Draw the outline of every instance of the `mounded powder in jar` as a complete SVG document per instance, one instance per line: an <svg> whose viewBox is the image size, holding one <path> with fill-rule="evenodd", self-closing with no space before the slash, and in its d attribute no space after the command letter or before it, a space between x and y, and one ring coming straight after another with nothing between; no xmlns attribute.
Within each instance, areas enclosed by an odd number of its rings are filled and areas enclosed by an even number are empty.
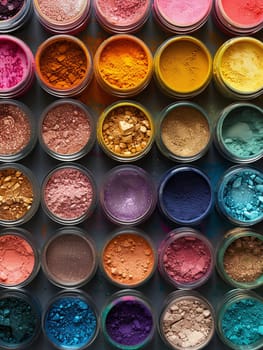
<svg viewBox="0 0 263 350"><path fill-rule="evenodd" d="M18 14L18 13L22 8L24 6L25 0L2 0L0 3L0 22L2 21L11 19Z"/></svg>

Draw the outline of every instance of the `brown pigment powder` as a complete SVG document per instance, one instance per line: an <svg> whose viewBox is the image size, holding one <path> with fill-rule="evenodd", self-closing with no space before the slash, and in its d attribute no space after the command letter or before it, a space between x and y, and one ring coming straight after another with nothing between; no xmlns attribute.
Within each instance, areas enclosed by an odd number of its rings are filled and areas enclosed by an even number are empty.
<svg viewBox="0 0 263 350"><path fill-rule="evenodd" d="M139 235L130 233L118 235L111 240L104 249L102 258L103 260L103 266L106 273L114 282L131 286L139 284L149 277L153 270L155 262L154 252L150 245L144 238Z"/></svg>
<svg viewBox="0 0 263 350"><path fill-rule="evenodd" d="M235 240L226 250L224 256L224 268L229 277L238 282L252 282L259 278L263 273L263 241L257 238L252 236L242 237Z"/></svg>
<svg viewBox="0 0 263 350"><path fill-rule="evenodd" d="M174 109L164 118L161 127L161 137L164 144L171 153L180 157L190 157L195 155L202 151L208 144L210 136L209 126L207 121L200 111L191 107L182 106Z"/></svg>

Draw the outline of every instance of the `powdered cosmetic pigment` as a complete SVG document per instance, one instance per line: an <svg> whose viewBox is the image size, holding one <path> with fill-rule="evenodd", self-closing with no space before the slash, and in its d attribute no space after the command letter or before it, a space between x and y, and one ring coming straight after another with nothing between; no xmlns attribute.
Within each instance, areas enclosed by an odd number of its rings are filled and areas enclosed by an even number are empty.
<svg viewBox="0 0 263 350"><path fill-rule="evenodd" d="M25 0L6 0L0 2L0 21L7 20L13 18L22 8L24 4Z"/></svg>

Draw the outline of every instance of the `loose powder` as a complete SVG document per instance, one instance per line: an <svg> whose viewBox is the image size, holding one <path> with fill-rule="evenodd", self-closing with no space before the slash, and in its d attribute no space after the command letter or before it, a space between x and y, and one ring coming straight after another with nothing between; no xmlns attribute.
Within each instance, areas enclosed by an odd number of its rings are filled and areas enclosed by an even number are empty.
<svg viewBox="0 0 263 350"><path fill-rule="evenodd" d="M258 24L263 22L263 7L262 0L221 0L221 3L224 10L229 19L239 25L250 26L254 26Z"/></svg>
<svg viewBox="0 0 263 350"><path fill-rule="evenodd" d="M0 220L10 221L17 220L23 217L30 210L34 197L32 184L28 177L20 171L12 168L0 170Z"/></svg>
<svg viewBox="0 0 263 350"><path fill-rule="evenodd" d="M22 8L24 6L25 0L4 0L0 1L0 21L8 20L11 19L18 14L18 13Z"/></svg>
<svg viewBox="0 0 263 350"><path fill-rule="evenodd" d="M118 235L111 239L104 249L103 252L103 267L106 273L114 282L131 286L136 285L146 280L153 271L155 260L153 248L150 245L145 238L135 233L124 233Z"/></svg>
<svg viewBox="0 0 263 350"><path fill-rule="evenodd" d="M31 134L31 128L28 116L22 108L13 104L3 103L5 104L0 104L0 154L5 156L12 155L16 154L23 150L28 144L30 140Z"/></svg>
<svg viewBox="0 0 263 350"><path fill-rule="evenodd" d="M172 109L165 117L161 125L161 137L164 144L171 153L180 157L191 157L201 152L208 144L210 137L209 125L206 119L201 112L194 108L183 106Z"/></svg>
<svg viewBox="0 0 263 350"><path fill-rule="evenodd" d="M53 107L53 108L48 111L43 120L41 132L42 132L42 137L45 144L51 151L63 155L71 155L80 152L87 144L90 138L91 132L91 126L88 114L83 109L76 105L68 103L64 103Z"/></svg>
<svg viewBox="0 0 263 350"><path fill-rule="evenodd" d="M229 245L224 254L223 262L225 271L229 277L238 282L253 282L259 278L263 275L263 241L257 238L252 236L238 238Z"/></svg>
<svg viewBox="0 0 263 350"><path fill-rule="evenodd" d="M69 168L55 170L50 176L44 188L44 201L49 211L60 219L71 220L77 219L81 217L90 209L94 196L93 186L88 176L82 171L75 168L67 167Z"/></svg>
<svg viewBox="0 0 263 350"><path fill-rule="evenodd" d="M60 24L64 24L70 22L81 15L85 5L85 1L81 0L58 0L54 1L46 0L38 0L38 4L41 11L43 15L53 22L56 22Z"/></svg>
<svg viewBox="0 0 263 350"><path fill-rule="evenodd" d="M176 349L180 349L184 348L189 349L194 348L192 349L198 348L205 344L211 336L213 332L214 322L210 308L201 299L194 297L186 297L184 298L180 298L171 302L166 308L163 313L161 321L161 328L163 335L169 344Z"/></svg>
<svg viewBox="0 0 263 350"><path fill-rule="evenodd" d="M20 284L27 280L32 273L34 268L35 262L35 258L33 249L29 243L23 238L17 235L11 234L0 235L0 284L7 286L11 286Z"/></svg>

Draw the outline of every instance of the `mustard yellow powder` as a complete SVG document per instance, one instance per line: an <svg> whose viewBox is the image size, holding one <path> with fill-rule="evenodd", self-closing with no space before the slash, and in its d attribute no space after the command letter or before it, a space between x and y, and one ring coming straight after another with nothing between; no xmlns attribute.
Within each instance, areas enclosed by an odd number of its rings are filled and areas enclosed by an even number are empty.
<svg viewBox="0 0 263 350"><path fill-rule="evenodd" d="M252 43L246 42L238 42L226 49L223 55L221 63L221 70L222 77L227 85L231 88L245 93L257 91L263 88L263 49Z"/></svg>

